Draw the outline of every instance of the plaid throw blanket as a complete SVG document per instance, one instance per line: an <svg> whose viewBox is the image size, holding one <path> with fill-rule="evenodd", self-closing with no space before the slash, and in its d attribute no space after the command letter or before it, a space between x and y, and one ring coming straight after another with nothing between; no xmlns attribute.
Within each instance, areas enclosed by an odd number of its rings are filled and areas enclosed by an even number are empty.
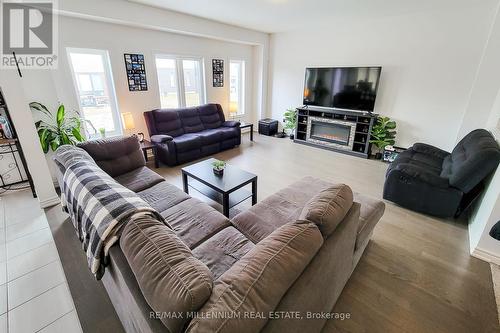
<svg viewBox="0 0 500 333"><path fill-rule="evenodd" d="M62 206L69 214L86 253L89 267L97 280L101 279L108 261L108 250L118 240L124 225L129 221L148 216L155 218L165 223L161 215L157 212L133 192L119 184L95 164L93 160L80 159L67 166L62 181L61 196Z"/></svg>

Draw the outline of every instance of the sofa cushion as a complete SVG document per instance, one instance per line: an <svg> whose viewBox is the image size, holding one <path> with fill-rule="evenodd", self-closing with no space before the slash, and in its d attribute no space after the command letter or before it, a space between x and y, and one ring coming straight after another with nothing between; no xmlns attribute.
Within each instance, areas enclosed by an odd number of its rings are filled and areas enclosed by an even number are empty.
<svg viewBox="0 0 500 333"><path fill-rule="evenodd" d="M239 128L226 127L222 127L218 129L218 130L223 140L234 139L232 138L237 138L241 135L240 134Z"/></svg>
<svg viewBox="0 0 500 333"><path fill-rule="evenodd" d="M335 184L321 191L311 199L304 207L299 218L300 219L311 221L317 225L325 238L330 235L344 218L351 207L353 202L353 193L349 186L342 184Z"/></svg>
<svg viewBox="0 0 500 333"><path fill-rule="evenodd" d="M212 277L208 267L193 256L191 252L169 227L154 219L145 217L128 222L124 228L120 240L120 246L136 278L145 299L153 311L163 313L181 313L186 314L197 310L207 301L211 294L213 285ZM181 316L161 316L160 319L170 332L179 332L188 320L187 315Z"/></svg>
<svg viewBox="0 0 500 333"><path fill-rule="evenodd" d="M208 129L197 133L195 134L201 138L202 147L203 146L219 143L222 139L223 137L221 131L218 129Z"/></svg>
<svg viewBox="0 0 500 333"><path fill-rule="evenodd" d="M191 321L186 332L260 332L268 320L267 316L253 317L244 316L243 313L260 313L267 314L275 309L285 294L311 261L323 244L323 239L319 230L313 223L305 221L297 223L288 223L278 229L258 244L215 281L212 295L199 312L203 316L198 316ZM209 315L216 313L240 313L241 317L214 317Z"/></svg>
<svg viewBox="0 0 500 333"><path fill-rule="evenodd" d="M300 215L304 206L308 201L322 190L332 186L332 184L323 180L311 177L306 177L266 198L257 204L245 211L235 216L232 220L233 225L254 243L261 241L275 230L288 222L295 221Z"/></svg>
<svg viewBox="0 0 500 333"><path fill-rule="evenodd" d="M197 149L200 149L202 142L201 138L197 135L192 133L188 134L184 134L180 136L174 138L173 141L177 150L177 152L182 152L189 151Z"/></svg>
<svg viewBox="0 0 500 333"><path fill-rule="evenodd" d="M166 180L155 172L144 166L133 170L129 172L116 177L115 176L115 180L120 184L126 187L132 191L137 192L142 191L155 185Z"/></svg>
<svg viewBox="0 0 500 333"><path fill-rule="evenodd" d="M203 124L206 129L212 129L220 127L225 120L222 110L219 104L207 104L199 107L199 112L200 118Z"/></svg>
<svg viewBox="0 0 500 333"><path fill-rule="evenodd" d="M166 181L164 181L144 190L137 193L139 197L140 197L160 213L190 198L190 196L175 186L171 184Z"/></svg>
<svg viewBox="0 0 500 333"><path fill-rule="evenodd" d="M152 111L154 125L156 129L157 133L150 133L151 135L156 134L165 134L174 137L184 134L184 130L180 119L178 113L175 109L158 109Z"/></svg>
<svg viewBox="0 0 500 333"><path fill-rule="evenodd" d="M189 248L193 249L206 240L224 228L230 226L229 220L224 215L205 203L195 198L190 198L160 213L176 233Z"/></svg>
<svg viewBox="0 0 500 333"><path fill-rule="evenodd" d="M77 144L78 146L88 152L88 153L95 161L97 165L112 177L116 177L146 165L145 160L138 141L137 137L131 136L126 137L115 137L96 140L91 140Z"/></svg>
<svg viewBox="0 0 500 333"><path fill-rule="evenodd" d="M201 121L200 116L198 111L198 107L194 107L190 108L178 109L178 113L181 120L183 128L185 133L194 133L202 131L205 129Z"/></svg>
<svg viewBox="0 0 500 333"><path fill-rule="evenodd" d="M212 273L214 279L216 279L220 276L232 266L254 247L254 244L241 233L233 227L226 227L201 244L193 250L193 255L206 265L207 265Z"/></svg>

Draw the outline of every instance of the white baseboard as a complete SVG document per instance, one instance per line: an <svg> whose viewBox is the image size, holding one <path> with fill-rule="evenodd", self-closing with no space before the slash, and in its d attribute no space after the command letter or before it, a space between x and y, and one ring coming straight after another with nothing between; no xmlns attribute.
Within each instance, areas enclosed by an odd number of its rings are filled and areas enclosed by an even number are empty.
<svg viewBox="0 0 500 333"><path fill-rule="evenodd" d="M486 250L480 249L481 248L477 248L472 251L471 255L476 258L483 260L487 262L497 264L495 265L500 265L500 256L497 255Z"/></svg>
<svg viewBox="0 0 500 333"><path fill-rule="evenodd" d="M42 200L40 200L40 205L42 209L57 205L58 204L61 202L59 197L57 196L55 196L48 199Z"/></svg>

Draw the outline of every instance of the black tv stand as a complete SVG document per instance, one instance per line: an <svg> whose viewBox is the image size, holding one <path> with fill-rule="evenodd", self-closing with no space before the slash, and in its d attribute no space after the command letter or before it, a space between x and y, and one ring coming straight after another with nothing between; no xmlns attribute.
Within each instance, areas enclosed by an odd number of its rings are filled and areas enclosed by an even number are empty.
<svg viewBox="0 0 500 333"><path fill-rule="evenodd" d="M371 112L363 112L334 109L323 109L304 106L297 109L297 126L295 132L294 142L361 157L368 158L370 154L370 139L372 128L378 116L379 115Z"/></svg>

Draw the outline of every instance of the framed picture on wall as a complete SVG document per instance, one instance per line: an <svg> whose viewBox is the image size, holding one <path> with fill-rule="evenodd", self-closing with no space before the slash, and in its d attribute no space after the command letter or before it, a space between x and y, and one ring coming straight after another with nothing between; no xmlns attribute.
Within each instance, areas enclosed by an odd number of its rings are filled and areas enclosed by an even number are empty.
<svg viewBox="0 0 500 333"><path fill-rule="evenodd" d="M146 75L145 66L144 55L140 54L124 54L125 64L129 89L129 91L147 91L148 89Z"/></svg>
<svg viewBox="0 0 500 333"><path fill-rule="evenodd" d="M222 59L212 59L213 82L213 87L223 87L224 85L224 60Z"/></svg>

